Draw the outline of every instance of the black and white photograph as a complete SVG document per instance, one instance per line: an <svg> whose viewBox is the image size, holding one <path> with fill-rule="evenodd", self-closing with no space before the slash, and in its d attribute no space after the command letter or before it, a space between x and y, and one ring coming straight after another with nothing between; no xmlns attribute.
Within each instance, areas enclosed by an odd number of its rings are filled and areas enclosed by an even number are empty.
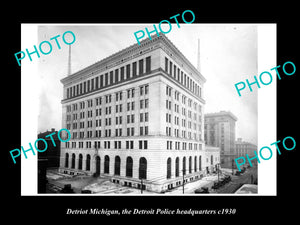
<svg viewBox="0 0 300 225"><path fill-rule="evenodd" d="M182 24L179 28L173 23L170 35L154 30L137 43L133 38L135 32L151 24L134 25L126 24L72 25L37 25L38 42L55 39L59 45L52 41L52 46L44 44L40 48L46 52L52 50L50 55L41 56L38 67L38 77L40 85L38 112L38 135L44 138L50 148L52 139L62 127L69 131L70 141L62 143L56 136L57 146L38 155L40 177L38 181L38 193L59 193L127 195L154 194L178 195L187 194L258 194L258 179L257 160L247 161L238 168L235 159L239 157L253 157L257 147L257 90L238 96L233 84L243 80L241 74L257 74L257 24L209 24L205 25ZM55 131L53 137L48 136Z"/></svg>

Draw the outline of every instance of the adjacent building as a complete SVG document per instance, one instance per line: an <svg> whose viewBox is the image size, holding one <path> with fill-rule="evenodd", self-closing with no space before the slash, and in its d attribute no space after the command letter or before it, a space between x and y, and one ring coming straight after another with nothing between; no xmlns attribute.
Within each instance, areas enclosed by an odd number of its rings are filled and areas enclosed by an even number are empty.
<svg viewBox="0 0 300 225"><path fill-rule="evenodd" d="M43 139L47 142L47 150L43 152L38 152L38 159L45 160L47 161L47 168L58 168L60 164L60 155L61 141L59 140L57 134L59 132L54 130L56 129L52 128L49 132L48 130L46 131L38 134L38 139L42 138ZM45 146L44 142L40 141L38 143L38 148L41 149L45 149L46 146ZM47 136L53 133L55 133L55 135ZM54 141L54 145L53 143Z"/></svg>
<svg viewBox="0 0 300 225"><path fill-rule="evenodd" d="M205 174L211 172L220 161L220 153L217 149L206 150L204 140L204 117L203 110L205 102L203 98L203 86L206 80L203 76L186 58L165 35L160 33L160 37L152 36L152 40L146 39L141 41L141 45L134 44L96 63L68 76L61 80L63 87L62 114L62 127L70 130L72 136L70 142L62 143L60 159L60 172L71 174L93 174L107 177L113 182L128 186L159 192L179 186L186 182L201 178Z"/></svg>
<svg viewBox="0 0 300 225"><path fill-rule="evenodd" d="M238 138L236 142L235 143L235 156L236 158L241 157L245 157L246 159L246 154L251 158L255 156L254 151L258 152L257 151L257 145L254 144L249 142L243 141L242 138ZM252 160L251 162L252 164L256 164L256 160ZM247 159L245 165L249 165L249 163Z"/></svg>
<svg viewBox="0 0 300 225"><path fill-rule="evenodd" d="M205 125L204 130L205 144L221 148L220 149L221 167L228 168L232 168L233 165L233 161L235 157L235 124L238 118L234 114L229 111L219 111L221 112L211 113L205 114Z"/></svg>

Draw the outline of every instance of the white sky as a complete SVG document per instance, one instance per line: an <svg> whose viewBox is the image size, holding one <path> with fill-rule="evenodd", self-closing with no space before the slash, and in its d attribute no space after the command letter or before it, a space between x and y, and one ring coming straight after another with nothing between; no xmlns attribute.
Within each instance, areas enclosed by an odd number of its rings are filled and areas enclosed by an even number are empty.
<svg viewBox="0 0 300 225"><path fill-rule="evenodd" d="M206 100L205 113L212 112L217 112L221 110L230 110L238 119L236 126L236 138L241 137L245 140L257 144L257 91L251 92L247 91L241 92L243 97L239 97L235 89L234 84L248 79L253 82L253 76L258 74L257 67L257 28L255 25L241 24L181 24L179 29L176 24L172 24L173 27L170 33L165 34L196 68L197 66L197 49L198 37L200 40L200 71L207 80L204 86L204 99ZM133 33L146 27L150 30L153 24L113 25L115 24L97 25L53 25L39 26L38 39L38 45L42 41L47 40L59 34L62 35L66 31L71 31L76 35L76 40L72 45L72 72L75 72L88 66L104 58L133 44L137 43ZM59 80L67 76L68 54L68 46L64 44L62 40L60 39L61 50L58 50L54 41L51 41L53 49L49 55L41 55L40 60L33 55L34 60L39 60L40 94L40 112L38 124L38 132L43 132L52 128L61 129L61 105L63 86Z"/></svg>

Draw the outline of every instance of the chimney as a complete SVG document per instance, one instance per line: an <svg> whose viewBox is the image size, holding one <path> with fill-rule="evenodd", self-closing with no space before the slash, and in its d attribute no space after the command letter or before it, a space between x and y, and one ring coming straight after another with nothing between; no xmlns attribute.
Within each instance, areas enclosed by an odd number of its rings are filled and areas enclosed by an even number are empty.
<svg viewBox="0 0 300 225"><path fill-rule="evenodd" d="M68 62L68 77L71 73L71 45L69 45L69 49Z"/></svg>
<svg viewBox="0 0 300 225"><path fill-rule="evenodd" d="M198 39L198 45L197 60L197 69L200 73L200 39Z"/></svg>

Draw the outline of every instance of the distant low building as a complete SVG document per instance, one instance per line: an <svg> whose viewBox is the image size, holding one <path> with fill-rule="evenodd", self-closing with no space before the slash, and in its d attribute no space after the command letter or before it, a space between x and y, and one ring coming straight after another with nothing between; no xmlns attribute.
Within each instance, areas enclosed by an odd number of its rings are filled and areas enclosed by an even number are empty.
<svg viewBox="0 0 300 225"><path fill-rule="evenodd" d="M235 156L236 158L241 157L245 157L246 159L246 154L251 158L255 156L254 151L257 151L257 145L254 144L249 142L243 141L242 142L242 138L238 138L236 142L235 143ZM252 160L251 162L252 164L256 163L256 160ZM247 159L245 165L249 164L248 160Z"/></svg>

